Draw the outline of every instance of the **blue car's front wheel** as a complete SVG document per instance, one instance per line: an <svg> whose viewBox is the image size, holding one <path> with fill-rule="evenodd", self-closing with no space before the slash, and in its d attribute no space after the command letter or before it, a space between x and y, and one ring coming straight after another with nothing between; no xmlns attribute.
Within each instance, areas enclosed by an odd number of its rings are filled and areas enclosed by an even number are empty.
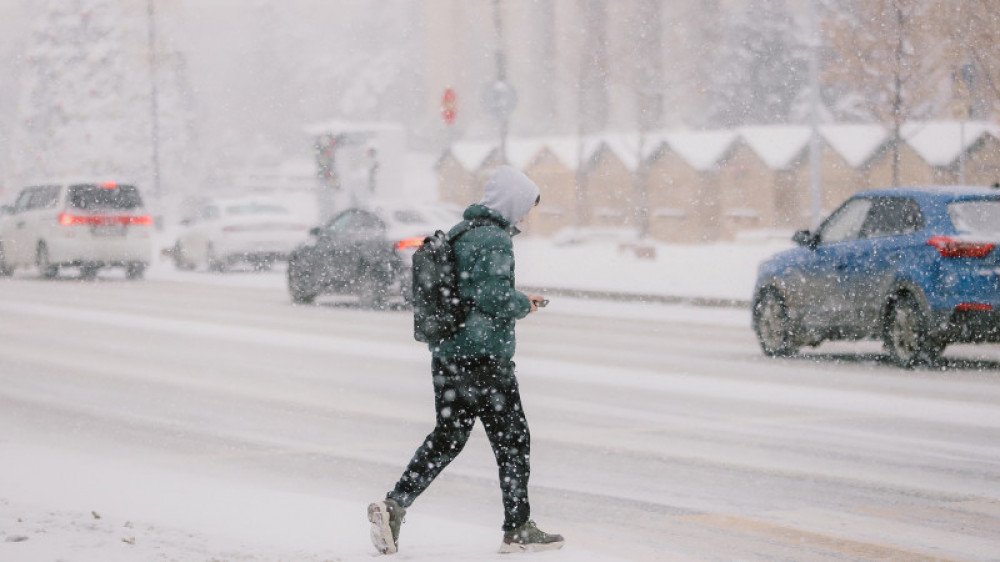
<svg viewBox="0 0 1000 562"><path fill-rule="evenodd" d="M766 356L787 356L795 353L798 347L793 338L791 323L785 302L777 291L772 289L763 291L755 301L753 313L754 327L762 350Z"/></svg>

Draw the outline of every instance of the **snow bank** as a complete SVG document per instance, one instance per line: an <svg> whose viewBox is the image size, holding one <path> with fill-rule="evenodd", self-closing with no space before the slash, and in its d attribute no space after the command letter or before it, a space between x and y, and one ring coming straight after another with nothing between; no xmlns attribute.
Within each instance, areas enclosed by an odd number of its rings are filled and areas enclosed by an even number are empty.
<svg viewBox="0 0 1000 562"><path fill-rule="evenodd" d="M263 485L228 474L225 478L193 474L176 468L157 467L147 459L126 459L0 442L0 541L0 560L22 561L131 562L138 560L205 561L334 561L369 560L378 557L369 541L369 529L364 504L334 498L272 490ZM496 553L501 537L500 530L437 518L422 513L408 516L401 537L402 552L393 559L421 562L446 560L479 561L509 559ZM561 551L533 555L544 562L606 560L568 545Z"/></svg>

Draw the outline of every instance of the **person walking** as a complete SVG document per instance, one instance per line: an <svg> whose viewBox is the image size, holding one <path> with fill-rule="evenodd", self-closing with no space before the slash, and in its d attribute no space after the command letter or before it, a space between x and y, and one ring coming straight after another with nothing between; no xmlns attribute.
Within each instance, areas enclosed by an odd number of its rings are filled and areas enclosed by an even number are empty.
<svg viewBox="0 0 1000 562"><path fill-rule="evenodd" d="M383 554L397 553L400 528L407 509L465 446L477 418L481 420L497 461L504 511L501 553L556 549L564 546L563 536L542 532L530 518L528 492L530 436L519 393L513 359L515 348L515 322L547 303L543 296L522 293L514 287L514 257L511 237L519 232L517 225L540 201L538 186L514 167L500 166L486 183L482 200L464 210L463 221L450 230L449 237L466 230L453 244L459 274L459 295L472 304L465 323L455 335L437 344L430 344L437 425L416 451L394 488L382 500L368 505L372 544Z"/></svg>

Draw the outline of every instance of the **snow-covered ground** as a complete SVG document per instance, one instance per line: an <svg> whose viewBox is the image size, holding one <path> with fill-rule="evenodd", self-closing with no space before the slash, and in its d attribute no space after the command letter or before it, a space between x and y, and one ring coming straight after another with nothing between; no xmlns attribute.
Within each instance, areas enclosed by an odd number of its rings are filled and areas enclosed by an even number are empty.
<svg viewBox="0 0 1000 562"><path fill-rule="evenodd" d="M785 239L755 238L740 242L684 245L662 244L649 244L656 257L639 257L634 245L627 242L599 239L573 245L557 244L548 239L528 238L515 241L518 284L566 289L671 297L749 301L752 295L757 267L762 260L779 251L793 247L790 239Z"/></svg>
<svg viewBox="0 0 1000 562"><path fill-rule="evenodd" d="M237 475L220 484L219 478L200 478L181 471L152 468L147 464L80 450L35 447L0 441L0 555L0 560L98 562L149 560L316 560L315 552L366 552L368 526L357 505L307 494L278 493L254 486ZM543 287L671 296L747 299L758 260L786 244L760 243L679 246L657 245L655 259L639 258L616 240L600 238L573 245L558 245L550 240L526 237L517 240L518 283ZM497 542L496 530L418 514L407 516L407 548L396 558L404 560L494 560L498 557L482 547ZM237 272L222 274L176 271L167 258L158 258L148 273L149 279L249 288L284 289L282 268L267 273ZM665 314L638 302L587 301L554 297L551 310L565 313L640 318ZM747 325L746 311L706 310L682 306L666 309L679 322L694 318L727 324ZM538 560L606 560L571 543L564 551L536 554ZM420 537L438 535L422 531L446 524L462 539L444 548ZM118 271L102 272L102 278L116 279ZM35 273L26 271L17 276L33 277ZM168 247L165 239L157 246Z"/></svg>
<svg viewBox="0 0 1000 562"><path fill-rule="evenodd" d="M751 298L757 268L760 262L775 253L793 247L789 236L759 236L740 241L689 245L654 243L644 244L653 250L654 257L639 257L632 242L627 238L593 235L578 243L567 243L549 238L523 236L515 238L515 254L518 285L625 295L745 301ZM231 275L201 275L204 282L254 286L283 286L283 277L274 275L235 272ZM159 257L150 274L155 278L186 278L174 272L167 257ZM172 241L165 237L157 244L161 248L172 246Z"/></svg>
<svg viewBox="0 0 1000 562"><path fill-rule="evenodd" d="M28 447L0 442L0 491L0 561L18 562L256 561L304 561L327 562L372 559L376 555L368 540L369 526L364 513L365 504L312 494L276 491L238 474L204 477L181 470L151 467L149 462L39 447ZM480 561L504 559L489 547L500 547L497 530L419 512L407 516L403 551L394 559L414 561ZM538 554L541 561L599 561L608 559L572 545L562 552ZM452 537L447 545L435 544L436 537Z"/></svg>
<svg viewBox="0 0 1000 562"><path fill-rule="evenodd" d="M165 258L152 266L147 283L129 284L111 271L95 283L38 280L28 271L0 284L0 319L0 371L0 560L18 562L372 560L363 506L405 459L429 419L426 403L412 404L408 393L422 397L426 352L407 340L405 313L371 314L337 306L291 307L281 272L220 274L176 271ZM534 455L540 487L539 525L552 529L553 511L564 514L556 529L572 538L563 551L531 555L531 560L610 560L608 550L600 548L601 526L565 507L575 501L647 502L641 548L665 548L663 557L623 552L624 560L765 560L782 551L786 559L820 560L824 549L858 558L932 552L985 553L996 534L983 530L997 504L980 480L995 473L995 446L987 438L998 422L979 392L994 392L995 371L978 376L979 363L995 370L1000 354L960 355L950 376L914 375L903 390L898 372L865 354L855 360L781 363L763 360L755 348L746 309L554 297L543 322L525 322L523 353L529 371L522 382L542 444ZM519 284L561 289L735 300L749 300L758 261L790 244L778 241L655 247L655 259L641 258L613 239L566 246L527 237L516 241ZM446 482L408 516L399 561L501 560L497 527L482 523L486 506L461 514L467 501L447 495L465 489L481 502L492 478L488 449L476 442L446 473ZM903 530L887 549L894 527L867 529L872 504L888 512L895 501L934 506L937 498L988 498L965 513L974 531L928 531L908 519L909 507L889 521ZM378 472L378 477L348 471L350 482L305 475L337 468L323 457L338 453ZM343 417L366 429L362 436L303 426L314 414L328 425ZM294 466L303 473L280 479L266 463L298 455L311 459ZM564 451L599 464L573 473L552 451ZM364 382L329 370L331 360L368 369ZM608 442L640 460L625 466L604 456ZM618 363L616 348L651 339ZM370 434L399 438L400 443L367 443ZM636 482L607 480L616 470L635 475ZM959 433L938 436L933 426L947 422ZM783 542L786 535L809 544L804 551ZM381 396L381 380L393 384L391 396ZM691 529L724 529L721 535L687 532ZM297 364L295 376L283 374L285 361ZM225 450L201 452L217 438ZM88 327L79 338L62 326ZM407 435L376 430L389 424ZM893 473L908 455L918 459ZM591 500L574 499L598 488ZM250 357L263 364L240 367ZM246 441L247 450L225 448ZM216 310L222 292L230 298Z"/></svg>

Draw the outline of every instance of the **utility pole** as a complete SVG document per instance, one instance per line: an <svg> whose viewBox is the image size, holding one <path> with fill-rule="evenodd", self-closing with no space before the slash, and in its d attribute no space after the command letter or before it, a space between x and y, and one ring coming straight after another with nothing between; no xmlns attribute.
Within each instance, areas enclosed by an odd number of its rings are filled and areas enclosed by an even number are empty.
<svg viewBox="0 0 1000 562"><path fill-rule="evenodd" d="M644 156L648 133L660 127L662 120L662 93L664 89L661 84L663 75L662 54L662 38L663 32L661 0L642 0L633 8L637 30L635 42L632 46L636 55L634 61L638 138L637 164L633 179L637 199L636 206L636 217L638 238L644 239L648 236L650 227L649 166Z"/></svg>
<svg viewBox="0 0 1000 562"><path fill-rule="evenodd" d="M577 157L576 180L576 227L582 227L590 222L590 214L588 196L588 162L586 162L586 145L589 135L606 127L608 102L605 89L606 85L608 63L606 22L607 18L606 6L603 0L585 0L581 6L581 24L579 28L581 49L577 91Z"/></svg>
<svg viewBox="0 0 1000 562"><path fill-rule="evenodd" d="M959 185L965 185L965 167L966 155L965 128L967 116L967 113L961 117L960 124L960 142L959 146L960 150L959 155Z"/></svg>
<svg viewBox="0 0 1000 562"><path fill-rule="evenodd" d="M160 168L159 141L158 98L157 75L156 29L155 18L155 0L148 0L147 4L148 26L148 44L150 64L150 77L151 85L150 106L152 150L153 193L158 204L162 198Z"/></svg>
<svg viewBox="0 0 1000 562"><path fill-rule="evenodd" d="M958 183L965 186L966 178L965 170L967 157L966 136L966 123L972 116L971 94L973 85L974 73L974 68L971 64L964 64L958 71L958 80L953 79L953 89L957 86L959 91L958 100L958 110L960 134L959 155L959 176Z"/></svg>
<svg viewBox="0 0 1000 562"><path fill-rule="evenodd" d="M491 91L484 96L489 98L487 105L492 107L494 115L498 120L500 132L500 163L507 163L507 152L506 147L510 114L516 104L516 95L512 87L507 81L507 68L500 0L493 0L493 19L496 38L496 81L489 87Z"/></svg>
<svg viewBox="0 0 1000 562"><path fill-rule="evenodd" d="M820 148L819 125L820 92L818 70L818 51L820 43L816 2L818 0L809 0L810 42L809 48L810 114L811 134L810 138L811 204L811 221L810 228L815 231L820 223L822 208L822 202L820 168Z"/></svg>

